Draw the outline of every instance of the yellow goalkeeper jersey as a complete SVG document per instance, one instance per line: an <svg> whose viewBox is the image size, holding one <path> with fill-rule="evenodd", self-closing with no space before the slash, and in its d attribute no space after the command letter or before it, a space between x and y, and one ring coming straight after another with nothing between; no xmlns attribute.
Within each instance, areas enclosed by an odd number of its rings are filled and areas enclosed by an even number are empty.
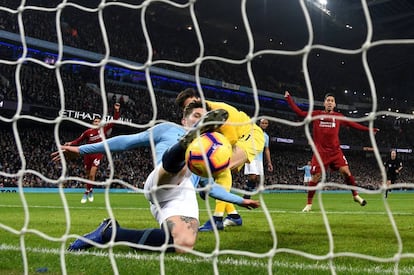
<svg viewBox="0 0 414 275"><path fill-rule="evenodd" d="M228 119L226 124L219 128L219 130L229 141L233 146L240 138L247 137L252 134L252 128L256 125L251 122L251 118L247 114L242 111L237 110L236 108L228 104L221 102L207 101L205 102L213 109L223 109L227 111L229 115Z"/></svg>

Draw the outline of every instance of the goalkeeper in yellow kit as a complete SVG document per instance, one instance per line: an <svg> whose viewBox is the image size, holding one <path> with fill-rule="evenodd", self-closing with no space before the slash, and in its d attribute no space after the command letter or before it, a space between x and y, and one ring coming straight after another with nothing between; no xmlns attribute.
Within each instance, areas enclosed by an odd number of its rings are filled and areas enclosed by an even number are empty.
<svg viewBox="0 0 414 275"><path fill-rule="evenodd" d="M230 162L229 169L225 170L215 178L216 183L220 184L229 192L232 185L232 179L231 170L239 171L245 163L250 163L258 153L262 152L264 148L264 135L262 129L245 113L228 104L221 102L217 102L206 100L205 102L212 110L219 109L223 109L227 111L229 116L225 124L217 130L225 136L233 146L233 153ZM222 230L226 226L238 226L242 225L242 219L233 204L218 200L217 199L213 219L218 230ZM176 104L184 109L191 102L201 100L194 89L188 88L179 93L176 99ZM199 228L199 231L212 231L213 227L209 219L204 225ZM224 213L229 214L223 221Z"/></svg>

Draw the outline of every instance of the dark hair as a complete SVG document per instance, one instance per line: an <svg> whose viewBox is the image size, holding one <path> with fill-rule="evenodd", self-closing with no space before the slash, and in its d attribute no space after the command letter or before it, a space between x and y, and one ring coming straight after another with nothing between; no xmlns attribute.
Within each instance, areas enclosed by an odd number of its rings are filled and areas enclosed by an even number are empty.
<svg viewBox="0 0 414 275"><path fill-rule="evenodd" d="M190 115L193 110L197 108L203 108L203 105L201 101L194 101L190 103L184 108L183 115L184 118ZM210 111L211 109L211 108L206 102L206 111Z"/></svg>
<svg viewBox="0 0 414 275"><path fill-rule="evenodd" d="M192 97L196 97L198 96L196 90L192 88L187 88L179 93L176 98L175 102L180 108L184 108L185 107L184 104L185 100Z"/></svg>
<svg viewBox="0 0 414 275"><path fill-rule="evenodd" d="M324 100L328 99L326 98L329 97L334 97L335 99L335 95L331 93L326 93L324 97Z"/></svg>

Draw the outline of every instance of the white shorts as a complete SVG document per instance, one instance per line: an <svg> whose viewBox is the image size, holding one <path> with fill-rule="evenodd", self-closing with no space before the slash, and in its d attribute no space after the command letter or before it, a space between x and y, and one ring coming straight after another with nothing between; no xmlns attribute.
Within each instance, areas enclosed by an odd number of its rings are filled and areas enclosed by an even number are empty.
<svg viewBox="0 0 414 275"><path fill-rule="evenodd" d="M253 174L256 175L264 175L263 161L258 160L254 160L249 163L246 163L244 169L244 174L247 175Z"/></svg>
<svg viewBox="0 0 414 275"><path fill-rule="evenodd" d="M305 183L309 183L311 181L311 177L304 176L303 182Z"/></svg>
<svg viewBox="0 0 414 275"><path fill-rule="evenodd" d="M157 176L161 165L158 165L151 173L144 184L145 196L150 203L150 209L152 214L161 226L163 221L173 216L184 216L199 219L199 211L195 188L191 180L190 174L184 178L180 184L173 187L170 186L167 188L158 187L155 193L151 193L152 188L157 187ZM157 207L156 202L159 203L160 208Z"/></svg>

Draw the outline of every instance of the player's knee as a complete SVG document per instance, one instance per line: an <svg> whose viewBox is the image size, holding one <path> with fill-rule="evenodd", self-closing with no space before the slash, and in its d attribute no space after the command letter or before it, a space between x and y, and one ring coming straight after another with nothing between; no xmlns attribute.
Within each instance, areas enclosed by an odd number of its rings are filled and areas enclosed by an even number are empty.
<svg viewBox="0 0 414 275"><path fill-rule="evenodd" d="M187 253L188 251L193 249L196 243L196 236L192 235L185 234L181 234L184 236L180 236L174 237L174 244L176 247L176 249L175 249L177 253Z"/></svg>
<svg viewBox="0 0 414 275"><path fill-rule="evenodd" d="M194 248L196 242L199 224L198 220L194 218L187 217L183 220L183 216L176 216L169 219L169 222L174 225L170 228L174 246L177 253L185 253Z"/></svg>

